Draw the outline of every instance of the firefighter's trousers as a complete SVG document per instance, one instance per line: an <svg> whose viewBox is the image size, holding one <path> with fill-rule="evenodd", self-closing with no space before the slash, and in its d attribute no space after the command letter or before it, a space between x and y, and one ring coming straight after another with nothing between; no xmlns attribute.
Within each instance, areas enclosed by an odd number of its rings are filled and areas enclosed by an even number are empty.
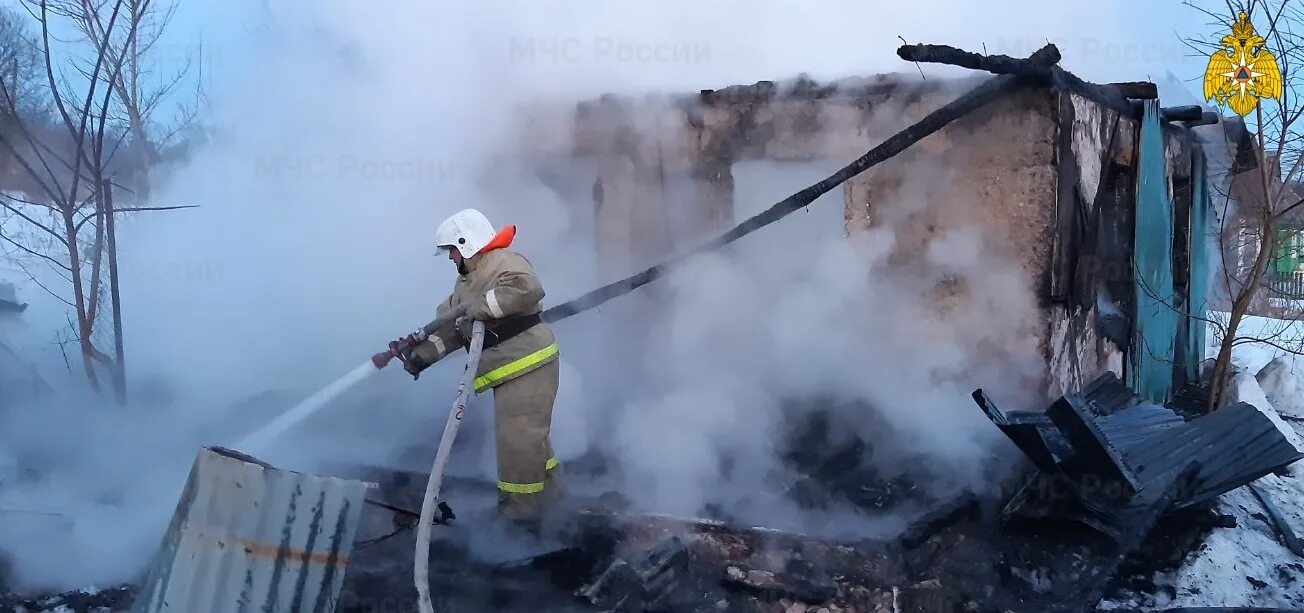
<svg viewBox="0 0 1304 613"><path fill-rule="evenodd" d="M559 383L560 360L555 360L519 377L505 382L493 388L496 447L500 514L511 520L539 521L547 504L561 495L560 467L550 442L551 417Z"/></svg>

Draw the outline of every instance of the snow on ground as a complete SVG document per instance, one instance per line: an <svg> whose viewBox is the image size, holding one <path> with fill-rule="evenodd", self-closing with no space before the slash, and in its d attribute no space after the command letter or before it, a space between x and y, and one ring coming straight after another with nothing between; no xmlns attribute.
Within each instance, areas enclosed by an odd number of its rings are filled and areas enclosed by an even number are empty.
<svg viewBox="0 0 1304 613"><path fill-rule="evenodd" d="M1176 595L1171 602L1158 602L1160 606L1211 607L1304 607L1304 560L1286 549L1262 505L1249 487L1242 487L1221 497L1215 506L1215 511L1236 517L1237 528L1215 529L1203 545L1172 578ZM1287 477L1269 475L1254 482L1262 493L1270 498L1298 535L1304 535L1304 480L1296 463L1295 473ZM1281 420L1251 373L1240 373L1234 383L1233 398L1254 405L1287 432L1298 448L1304 449L1299 431Z"/></svg>
<svg viewBox="0 0 1304 613"><path fill-rule="evenodd" d="M1267 342L1242 344L1235 347L1233 353L1233 363L1255 374L1275 358L1289 353L1281 348L1304 349L1304 322L1255 316L1245 316L1238 327L1237 336L1261 339ZM1206 337L1206 357L1217 356L1219 339L1214 325L1209 325ZM1215 320L1227 321L1227 313L1211 313Z"/></svg>
<svg viewBox="0 0 1304 613"><path fill-rule="evenodd" d="M1162 573L1153 582L1162 588L1159 593L1140 596L1125 601L1104 603L1102 609L1139 607L1146 610L1185 607L1274 607L1299 609L1304 606L1304 560L1285 549L1257 498L1245 486L1221 497L1215 507L1216 512L1235 516L1238 527L1216 529L1176 572ZM1304 493L1296 478L1284 479L1270 475L1257 482L1299 531L1304 525L1304 518L1298 505L1304 503Z"/></svg>
<svg viewBox="0 0 1304 613"><path fill-rule="evenodd" d="M1233 381L1232 399L1251 404L1260 410L1300 452L1304 454L1304 437L1298 429L1299 422L1292 420L1288 422L1278 411L1274 399L1293 400L1292 405L1303 399L1289 393L1299 388L1299 377L1284 369L1276 374L1274 382L1288 387L1284 390L1265 388L1260 380L1250 373L1246 372L1238 373ZM1304 476L1304 472L1299 472L1302 467L1299 462L1291 467L1294 474ZM1278 358L1282 363L1289 358Z"/></svg>
<svg viewBox="0 0 1304 613"><path fill-rule="evenodd" d="M1267 399L1283 418L1298 423L1304 419L1304 360L1294 356L1282 356L1275 359L1258 373L1257 377L1264 391L1268 393Z"/></svg>

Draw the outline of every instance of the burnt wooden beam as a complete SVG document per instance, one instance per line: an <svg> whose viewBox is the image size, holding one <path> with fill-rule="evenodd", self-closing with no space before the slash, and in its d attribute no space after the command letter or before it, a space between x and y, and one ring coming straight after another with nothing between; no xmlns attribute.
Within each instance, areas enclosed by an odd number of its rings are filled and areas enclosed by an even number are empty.
<svg viewBox="0 0 1304 613"><path fill-rule="evenodd" d="M1204 111L1199 105L1187 105L1186 106L1166 107L1160 109L1160 115L1162 120L1167 121L1198 121L1202 119Z"/></svg>
<svg viewBox="0 0 1304 613"><path fill-rule="evenodd" d="M1016 74L1005 74L990 79L891 137L828 177L795 193L717 237L637 273L595 289L567 302L551 307L542 313L542 319L549 324L597 307L612 299L626 294L663 276L692 257L718 249L809 205L819 197L864 171L893 157L954 121L1019 88L1028 79ZM1020 70L1035 72L1053 64L1060 56L1054 45L1047 45L1022 62ZM997 64L1006 65L1001 59Z"/></svg>
<svg viewBox="0 0 1304 613"><path fill-rule="evenodd" d="M897 80L890 79L880 82L851 84L834 82L823 85L812 85L810 81L795 81L790 88L786 83L764 81L751 85L735 85L720 89L701 89L697 94L684 96L677 100L689 107L695 105L708 106L738 104L761 104L783 100L857 102L868 98L895 95L902 91L914 94L942 91L946 85L932 81Z"/></svg>
<svg viewBox="0 0 1304 613"><path fill-rule="evenodd" d="M1055 45L1048 44L1028 58L1021 60L1001 55L985 56L943 45L904 45L897 50L898 56L908 61L946 64L1007 75L1017 75L1027 78L1048 79L1051 85L1059 90L1072 92L1131 117L1140 117L1140 107L1135 105L1117 88L1103 86L1087 82L1056 65L1061 56Z"/></svg>
<svg viewBox="0 0 1304 613"><path fill-rule="evenodd" d="M1193 127L1207 125L1213 125L1219 123L1219 117L1217 113L1211 112L1202 112L1200 119L1187 121L1183 124L1187 127Z"/></svg>
<svg viewBox="0 0 1304 613"><path fill-rule="evenodd" d="M898 47L897 55L905 61L947 64L1004 75L1011 74L1026 76L1044 75L1049 67L1057 63L1062 58L1059 51L1053 44L1048 44L1027 58L1015 58L1004 55L983 55L944 45L915 44Z"/></svg>
<svg viewBox="0 0 1304 613"><path fill-rule="evenodd" d="M1123 96L1130 99L1157 99L1158 95L1157 84L1150 82L1121 82L1115 83L1103 84L1108 87L1115 89Z"/></svg>
<svg viewBox="0 0 1304 613"><path fill-rule="evenodd" d="M650 549L636 553L628 559L617 557L599 576L580 588L576 594L593 604L611 610L661 610L665 604L664 599L675 589L676 585L688 572L691 555L688 547L678 536L672 536Z"/></svg>
<svg viewBox="0 0 1304 613"><path fill-rule="evenodd" d="M1051 83L1057 90L1072 92L1117 112L1133 118L1141 118L1140 102L1129 100L1116 90L1085 81L1070 72L1056 66L1051 68Z"/></svg>

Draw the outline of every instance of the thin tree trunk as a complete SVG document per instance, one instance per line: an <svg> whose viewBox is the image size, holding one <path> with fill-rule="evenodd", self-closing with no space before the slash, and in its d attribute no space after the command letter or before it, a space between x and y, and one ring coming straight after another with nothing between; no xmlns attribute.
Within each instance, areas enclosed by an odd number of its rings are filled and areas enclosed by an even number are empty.
<svg viewBox="0 0 1304 613"><path fill-rule="evenodd" d="M96 232L92 252L92 266L90 284L90 289L88 296L87 318L92 322L97 321L99 310L99 301L102 272L103 251L105 238L104 225L105 210L103 204L102 196L97 196L95 204Z"/></svg>
<svg viewBox="0 0 1304 613"><path fill-rule="evenodd" d="M1228 324L1215 364L1209 403L1209 410L1217 410L1225 397L1232 370L1232 354L1234 341L1238 336L1239 325L1255 299L1263 275L1272 252L1275 224L1274 207L1267 165L1269 160L1264 147L1262 110L1260 105L1256 110L1256 115L1259 156L1261 161L1259 165L1259 176L1264 198L1258 252L1244 284L1233 302Z"/></svg>
<svg viewBox="0 0 1304 613"><path fill-rule="evenodd" d="M106 206L105 222L107 239L109 278L115 356L114 373L114 386L115 396L119 405L126 403L125 363L120 301L115 229L115 219L116 213L113 203L111 183L106 180L103 184L103 190Z"/></svg>
<svg viewBox="0 0 1304 613"><path fill-rule="evenodd" d="M92 388L98 392L100 388L94 365L95 350L91 344L92 323L88 318L81 274L81 262L78 247L79 243L72 209L66 206L62 211L69 256L71 282L73 286L74 306L76 313L79 342L86 376Z"/></svg>

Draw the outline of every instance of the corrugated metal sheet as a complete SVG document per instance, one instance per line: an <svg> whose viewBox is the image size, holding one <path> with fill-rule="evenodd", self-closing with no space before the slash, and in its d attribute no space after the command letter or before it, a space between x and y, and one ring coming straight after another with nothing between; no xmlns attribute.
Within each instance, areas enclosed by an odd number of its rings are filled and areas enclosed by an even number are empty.
<svg viewBox="0 0 1304 613"><path fill-rule="evenodd" d="M239 453L220 448L204 448L196 458L177 509L132 611L147 613L259 612L264 613L327 613L334 611L369 483L284 471Z"/></svg>
<svg viewBox="0 0 1304 613"><path fill-rule="evenodd" d="M1051 409L1052 420L1058 424L1078 421L1089 424L1100 437L1098 443L1111 459L1132 475L1138 490L1171 480L1193 461L1200 465L1191 490L1181 492L1175 503L1178 508L1194 505L1236 488L1300 459L1301 455L1269 419L1250 404L1238 403L1187 421L1169 408L1139 400L1115 377L1107 374L1088 394L1065 398ZM1095 442L1077 441L1069 437L1075 451Z"/></svg>
<svg viewBox="0 0 1304 613"><path fill-rule="evenodd" d="M1139 150L1135 215L1134 248L1135 331L1129 356L1127 373L1132 386L1143 397L1156 402L1165 402L1172 388L1173 368L1179 309L1170 303L1175 298L1172 273L1173 225L1173 206L1168 194L1164 137L1157 100L1145 100L1143 104Z"/></svg>
<svg viewBox="0 0 1304 613"><path fill-rule="evenodd" d="M980 389L973 393L973 398L984 411L989 419L1041 470L1054 471L1058 462L1064 459L1057 452L1051 441L1058 435L1048 417L1043 413L1022 411L1004 412L995 405Z"/></svg>
<svg viewBox="0 0 1304 613"><path fill-rule="evenodd" d="M1244 402L1187 421L1167 407L1141 400L1111 373L1105 373L1079 394L1067 395L1056 401L1040 418L1034 413L1003 413L978 391L973 395L994 423L1031 458L1042 472L1007 507L1007 513L1042 517L1050 515L1073 517L1110 535L1124 534L1131 502L1179 484L1170 501L1171 508L1184 508L1203 502L1248 483L1304 457L1263 413ZM1065 505L1064 492L1072 492L1072 504Z"/></svg>

